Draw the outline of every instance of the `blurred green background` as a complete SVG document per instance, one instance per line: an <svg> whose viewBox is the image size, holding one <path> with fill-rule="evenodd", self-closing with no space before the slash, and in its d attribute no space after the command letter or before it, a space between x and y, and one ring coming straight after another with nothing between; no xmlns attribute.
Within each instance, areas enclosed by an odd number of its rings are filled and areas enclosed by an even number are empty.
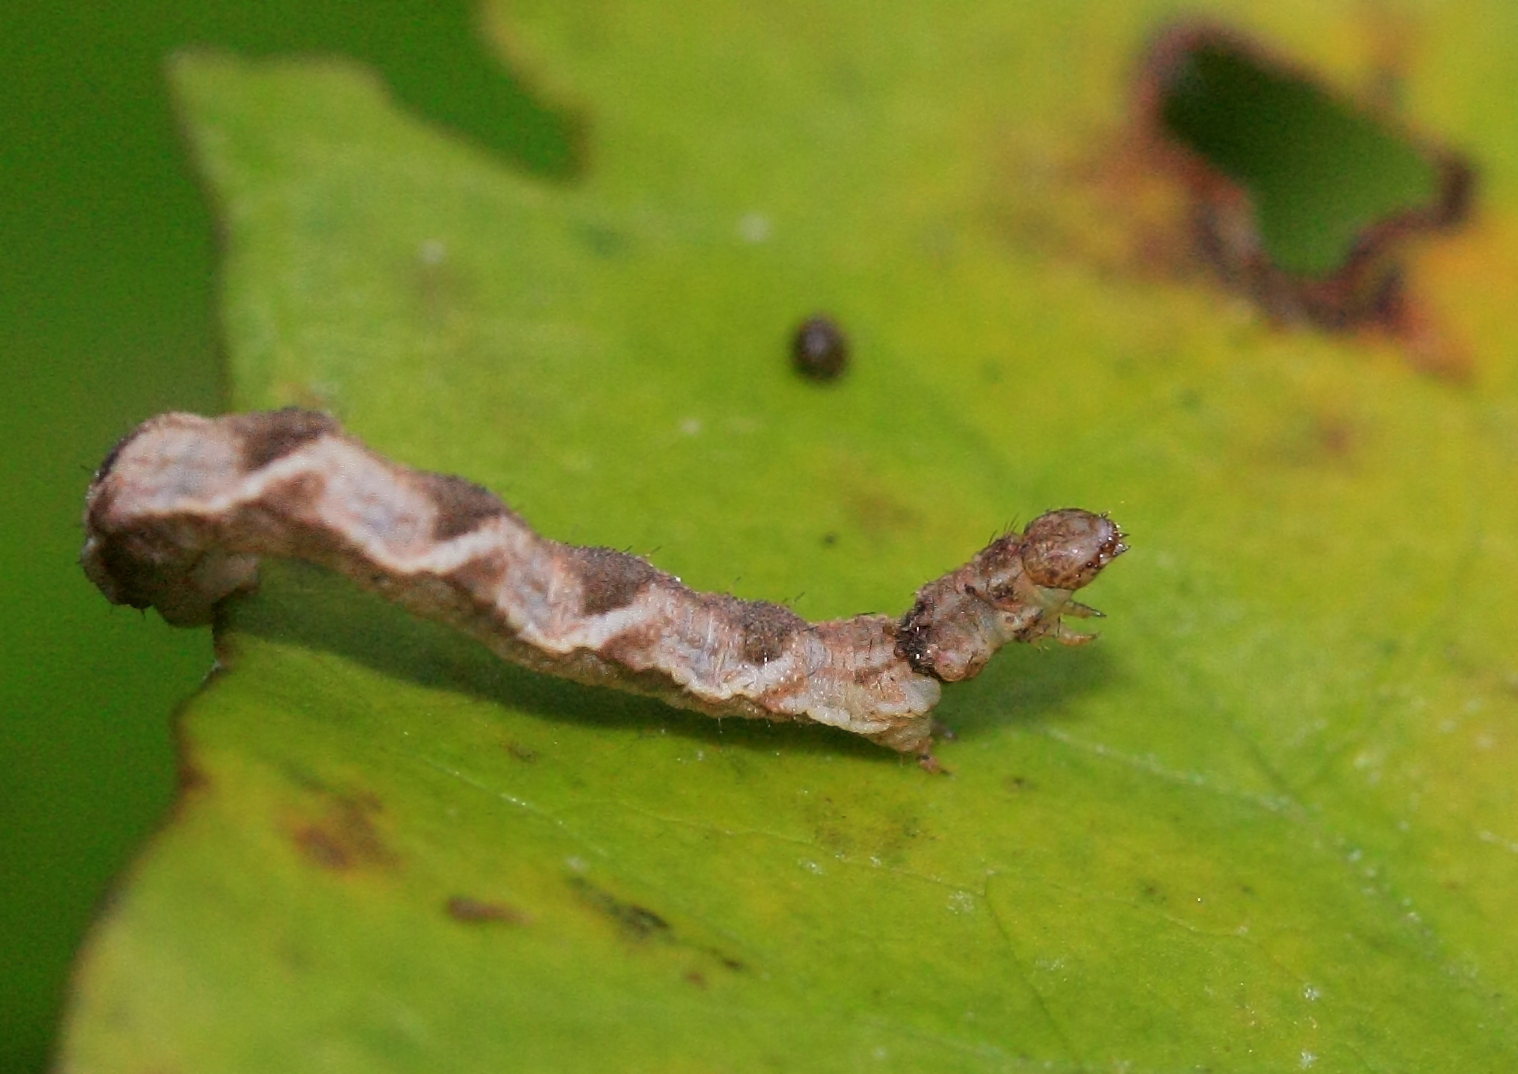
<svg viewBox="0 0 1518 1074"><path fill-rule="evenodd" d="M27 3L0 4L0 66L7 89L0 119L0 353L3 365L0 532L0 765L0 1072L43 1070L73 951L115 874L161 817L175 786L171 713L212 665L209 632L173 632L155 617L105 605L76 568L81 498L92 470L117 437L146 416L168 409L216 410L222 398L215 318L215 239L210 212L181 148L163 76L164 58L177 48L208 45L251 55L300 52L347 54L374 65L407 105L543 175L566 176L573 166L567 126L535 105L478 42L472 3L276 3L262 5Z"/></svg>
<svg viewBox="0 0 1518 1074"><path fill-rule="evenodd" d="M246 53L342 53L372 64L409 107L547 178L566 181L575 168L576 124L537 105L480 44L472 3L278 3L236 10L188 3L30 4L10 2L0 12L0 66L8 84L0 131L0 356L4 369L0 554L0 642L6 655L0 686L0 998L0 1072L44 1069L71 957L112 877L167 808L175 784L171 713L212 665L209 633L171 631L156 618L106 606L77 570L80 502L92 469L118 436L147 415L168 409L216 410L222 403L215 317L215 241L212 219L179 142L163 77L164 58L176 49L206 45ZM1324 202L1288 168L1276 193L1263 192L1283 170L1253 167L1247 155L1232 168L1269 198L1294 197L1321 215ZM1216 151L1217 115L1197 105L1176 125L1196 143ZM1353 161L1363 176L1386 175L1390 157L1407 151L1387 141L1379 158ZM1414 174L1394 199L1422 200L1427 176ZM1303 240L1326 233L1321 218L1296 224ZM1269 121L1278 133L1304 121L1289 115ZM1364 224L1358 205L1338 234ZM1279 141L1259 159L1279 164Z"/></svg>

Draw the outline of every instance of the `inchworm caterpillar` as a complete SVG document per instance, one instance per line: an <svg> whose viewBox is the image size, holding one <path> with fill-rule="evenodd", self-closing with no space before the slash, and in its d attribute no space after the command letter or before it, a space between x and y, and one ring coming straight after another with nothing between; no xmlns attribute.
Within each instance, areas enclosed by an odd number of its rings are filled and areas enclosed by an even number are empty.
<svg viewBox="0 0 1518 1074"><path fill-rule="evenodd" d="M970 678L1005 643L1051 637L1070 646L1091 640L1061 620L1100 614L1070 598L1127 548L1115 523L1079 508L1052 511L989 544L966 564L919 589L912 607L902 618L871 614L810 624L781 605L692 590L640 558L609 549L567 545L540 536L489 492L460 478L414 470L372 453L325 414L288 409L210 419L183 413L164 414L140 425L113 450L94 477L86 501L83 570L112 603L156 608L173 625L205 624L217 600L255 586L257 561L263 555L297 558L334 570L416 613L457 627L511 662L581 682L630 690L708 714L817 722L849 730L898 751L916 753L931 769L932 716L943 682Z"/></svg>

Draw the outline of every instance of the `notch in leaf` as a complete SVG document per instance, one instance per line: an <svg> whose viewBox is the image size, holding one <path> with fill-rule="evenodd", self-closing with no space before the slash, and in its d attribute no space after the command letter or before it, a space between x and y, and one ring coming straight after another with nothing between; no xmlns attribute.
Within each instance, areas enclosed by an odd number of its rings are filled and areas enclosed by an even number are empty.
<svg viewBox="0 0 1518 1074"><path fill-rule="evenodd" d="M1455 152L1412 137L1373 110L1349 104L1324 90L1308 75L1240 35L1206 24L1181 24L1160 32L1146 54L1136 91L1137 121L1149 131L1163 165L1177 176L1187 195L1196 252L1228 287L1245 293L1277 320L1307 322L1333 331L1376 326L1413 341L1421 324L1407 292L1402 263L1410 240L1455 227L1469 216L1475 180L1472 166Z"/></svg>

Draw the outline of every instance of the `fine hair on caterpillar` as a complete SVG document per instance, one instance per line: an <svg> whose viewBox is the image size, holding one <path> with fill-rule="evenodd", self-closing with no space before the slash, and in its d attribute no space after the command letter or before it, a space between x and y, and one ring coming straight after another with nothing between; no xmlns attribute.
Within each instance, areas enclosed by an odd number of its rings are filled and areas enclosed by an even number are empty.
<svg viewBox="0 0 1518 1074"><path fill-rule="evenodd" d="M545 673L649 695L706 714L821 723L851 731L936 767L931 751L941 684L975 676L1001 645L1050 638L1070 646L1091 640L1063 620L1100 614L1071 598L1127 547L1117 526L1104 516L1073 508L1050 511L992 542L962 566L918 588L912 607L900 618L872 613L811 624L781 605L692 590L640 558L605 548L572 546L542 537L488 491L460 478L411 469L373 453L324 413L287 409L214 418L171 412L146 421L116 446L96 473L86 498L82 569L111 602L157 608L168 623L186 626L207 623L217 600L254 587L260 556L293 557L330 569L424 617L453 626L480 641L502 658Z"/></svg>

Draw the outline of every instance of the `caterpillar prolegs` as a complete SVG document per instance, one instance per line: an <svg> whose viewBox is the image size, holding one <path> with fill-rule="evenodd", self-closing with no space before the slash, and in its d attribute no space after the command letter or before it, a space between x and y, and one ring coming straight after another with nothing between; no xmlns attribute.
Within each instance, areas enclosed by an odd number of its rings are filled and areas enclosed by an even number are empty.
<svg viewBox="0 0 1518 1074"><path fill-rule="evenodd" d="M147 420L115 447L94 477L86 500L83 570L111 602L153 608L177 626L207 623L217 600L254 587L259 556L290 557L329 568L429 619L459 628L506 659L545 673L649 695L711 715L818 722L851 731L935 766L930 753L941 684L975 676L1001 645L1050 637L1069 646L1091 640L1063 620L1100 614L1071 598L1127 547L1117 526L1104 516L1078 509L1053 510L988 545L962 566L921 587L910 610L900 618L872 613L811 624L781 605L692 590L642 559L606 548L573 546L542 537L489 492L460 478L415 470L374 454L324 413L290 409L213 418L173 412Z"/></svg>

